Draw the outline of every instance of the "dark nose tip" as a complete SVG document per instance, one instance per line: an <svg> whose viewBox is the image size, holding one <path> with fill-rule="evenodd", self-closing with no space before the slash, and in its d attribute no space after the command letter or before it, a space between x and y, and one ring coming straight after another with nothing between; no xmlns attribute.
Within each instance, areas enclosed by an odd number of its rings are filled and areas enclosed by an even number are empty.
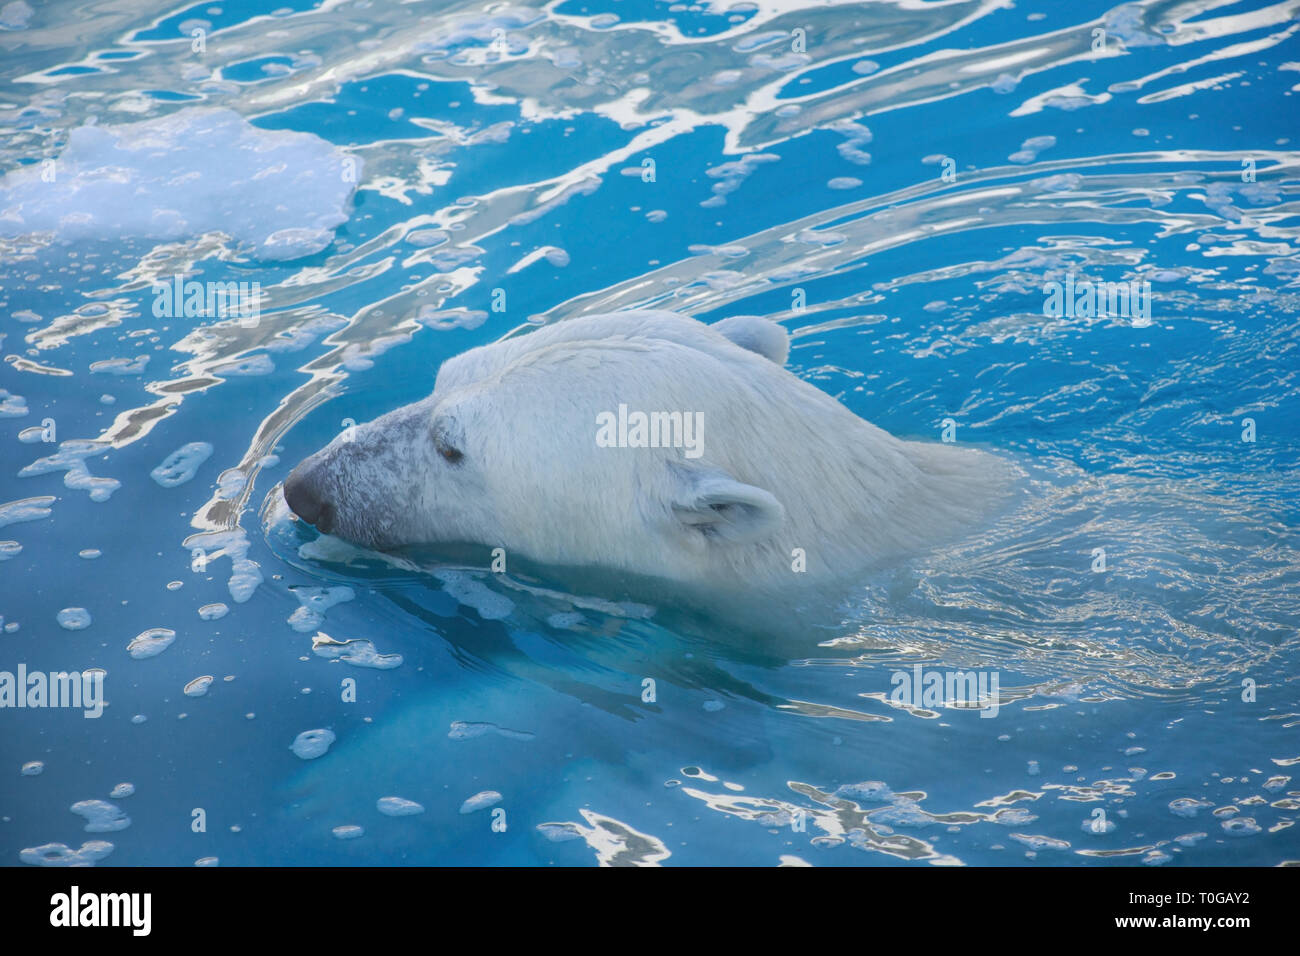
<svg viewBox="0 0 1300 956"><path fill-rule="evenodd" d="M324 503L314 482L300 468L294 470L285 482L284 493L286 501L293 512L305 521L323 531L328 530L321 525L328 516L330 510Z"/></svg>

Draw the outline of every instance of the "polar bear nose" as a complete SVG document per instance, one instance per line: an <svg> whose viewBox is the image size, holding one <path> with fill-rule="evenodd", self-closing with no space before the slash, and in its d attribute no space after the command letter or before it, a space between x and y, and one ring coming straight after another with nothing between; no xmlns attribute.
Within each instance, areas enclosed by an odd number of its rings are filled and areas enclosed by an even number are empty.
<svg viewBox="0 0 1300 956"><path fill-rule="evenodd" d="M291 510L306 522L315 526L318 530L328 533L333 511L332 507L324 502L316 485L301 467L294 470L286 480L284 487L284 496Z"/></svg>

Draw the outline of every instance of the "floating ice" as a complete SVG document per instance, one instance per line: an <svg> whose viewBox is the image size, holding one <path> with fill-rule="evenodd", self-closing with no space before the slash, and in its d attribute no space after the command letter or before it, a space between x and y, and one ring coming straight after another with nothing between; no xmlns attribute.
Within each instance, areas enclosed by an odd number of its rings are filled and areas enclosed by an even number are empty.
<svg viewBox="0 0 1300 956"><path fill-rule="evenodd" d="M355 599L355 592L348 586L326 587L290 587L301 606L293 612L288 622L294 630L303 633L317 630L324 620L326 612L335 605Z"/></svg>
<svg viewBox="0 0 1300 956"><path fill-rule="evenodd" d="M128 654L134 659L140 660L156 656L168 648L176 637L176 631L163 627L149 629L140 633L127 646Z"/></svg>
<svg viewBox="0 0 1300 956"><path fill-rule="evenodd" d="M341 840L345 840L358 838L364 836L364 830L361 826L355 825L343 825L333 828L332 833L334 837Z"/></svg>
<svg viewBox="0 0 1300 956"><path fill-rule="evenodd" d="M219 857L204 857L196 860L194 865L197 867L213 867L219 864Z"/></svg>
<svg viewBox="0 0 1300 956"><path fill-rule="evenodd" d="M204 605L198 609L198 613L201 619L208 621L223 618L229 611L228 606L222 602Z"/></svg>
<svg viewBox="0 0 1300 956"><path fill-rule="evenodd" d="M110 793L110 799L120 799L128 797L135 793L135 789L134 785L128 782L117 784Z"/></svg>
<svg viewBox="0 0 1300 956"><path fill-rule="evenodd" d="M393 796L381 798L376 802L378 811L388 816L405 816L416 815L424 813L425 809L420 803Z"/></svg>
<svg viewBox="0 0 1300 956"><path fill-rule="evenodd" d="M77 607L61 609L56 616L57 623L66 630L80 630L89 626L91 622L91 615L86 609Z"/></svg>
<svg viewBox="0 0 1300 956"><path fill-rule="evenodd" d="M499 792L489 790L480 792L464 801L459 812L463 814L468 814L494 805L504 799Z"/></svg>
<svg viewBox="0 0 1300 956"><path fill-rule="evenodd" d="M150 474L154 481L163 487L170 488L186 483L194 477L198 469L213 453L213 446L207 442L190 442L168 455L163 462L152 470Z"/></svg>
<svg viewBox="0 0 1300 956"><path fill-rule="evenodd" d="M117 805L98 799L81 801L72 805L70 810L86 819L85 831L94 833L119 831L130 826L131 820Z"/></svg>
<svg viewBox="0 0 1300 956"><path fill-rule="evenodd" d="M22 551L22 546L19 542L11 540L0 541L0 560L7 560L13 558Z"/></svg>
<svg viewBox="0 0 1300 956"><path fill-rule="evenodd" d="M291 748L295 755L305 760L315 759L325 754L336 738L335 734L331 731L326 729L315 729L300 733L295 739Z"/></svg>
<svg viewBox="0 0 1300 956"><path fill-rule="evenodd" d="M96 559L100 557L102 553L99 549L84 549L78 552L78 556L83 559L90 560Z"/></svg>
<svg viewBox="0 0 1300 956"><path fill-rule="evenodd" d="M355 666L379 669L392 669L402 665L403 657L398 654L380 654L371 641L360 639L339 642L323 632L319 632L313 638L313 652L318 656L330 659L337 659Z"/></svg>
<svg viewBox="0 0 1300 956"><path fill-rule="evenodd" d="M26 848L20 851L20 860L27 864L43 866L91 866L111 853L115 845L106 841L89 841L82 844L79 850L74 850L62 843L53 843L31 848Z"/></svg>
<svg viewBox="0 0 1300 956"><path fill-rule="evenodd" d="M40 163L9 172L0 183L0 235L9 237L48 232L65 239L101 239L138 238L180 240L218 231L250 246L260 259L290 260L324 250L333 240L333 229L345 221L361 162L311 133L258 129L233 110L191 107L154 119L117 126L83 126L73 130L57 162L54 182L43 181Z"/></svg>
<svg viewBox="0 0 1300 956"><path fill-rule="evenodd" d="M24 764L21 769L21 774L25 776L32 776L39 775L44 769L44 764L40 761L31 761Z"/></svg>
<svg viewBox="0 0 1300 956"><path fill-rule="evenodd" d="M845 190L854 189L860 187L863 181L854 177L834 177L827 182L827 187L833 190Z"/></svg>

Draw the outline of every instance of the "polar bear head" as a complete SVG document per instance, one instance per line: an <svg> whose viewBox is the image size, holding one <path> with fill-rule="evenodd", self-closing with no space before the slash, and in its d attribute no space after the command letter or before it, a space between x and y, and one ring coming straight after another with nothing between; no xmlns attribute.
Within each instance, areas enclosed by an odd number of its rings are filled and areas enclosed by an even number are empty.
<svg viewBox="0 0 1300 956"><path fill-rule="evenodd" d="M645 576L709 591L746 595L805 581L851 578L863 567L931 544L979 516L1001 482L991 456L956 446L900 441L783 368L790 344L783 328L763 318L738 316L710 326L666 311L632 311L565 320L467 352L443 363L431 396L344 433L299 465L284 483L285 500L298 516L321 530L373 549L389 550L408 545L496 547L532 563Z"/></svg>
<svg viewBox="0 0 1300 956"><path fill-rule="evenodd" d="M622 569L672 577L689 571L715 552L758 544L772 536L787 518L782 502L747 463L751 452L771 442L773 424L762 411L775 387L765 378L794 379L781 369L789 348L785 330L764 318L738 317L710 327L670 312L631 312L569 320L467 352L443 363L431 396L345 432L293 470L283 490L291 510L319 530L371 548L467 543L503 548L541 563Z"/></svg>

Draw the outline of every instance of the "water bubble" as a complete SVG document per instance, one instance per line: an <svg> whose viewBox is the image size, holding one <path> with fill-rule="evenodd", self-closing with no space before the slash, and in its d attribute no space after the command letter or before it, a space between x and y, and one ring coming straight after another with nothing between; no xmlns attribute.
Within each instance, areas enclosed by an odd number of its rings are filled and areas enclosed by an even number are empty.
<svg viewBox="0 0 1300 956"><path fill-rule="evenodd" d="M298 735L291 746L292 753L305 760L315 759L325 754L336 739L336 735L328 729L316 729L302 732Z"/></svg>
<svg viewBox="0 0 1300 956"><path fill-rule="evenodd" d="M91 624L91 615L85 608L71 607L60 610L56 617L58 624L66 630L83 630Z"/></svg>
<svg viewBox="0 0 1300 956"><path fill-rule="evenodd" d="M186 684L183 691L186 696L193 697L200 697L206 695L214 679L211 675L196 678Z"/></svg>
<svg viewBox="0 0 1300 956"><path fill-rule="evenodd" d="M377 802L377 808L380 813L393 817L415 815L423 813L425 809L421 804L399 797L392 796L381 798Z"/></svg>
<svg viewBox="0 0 1300 956"><path fill-rule="evenodd" d="M477 793L466 800L459 809L460 814L468 814L494 805L503 799L502 794L496 791L488 790Z"/></svg>
<svg viewBox="0 0 1300 956"><path fill-rule="evenodd" d="M140 660L149 658L159 655L170 646L175 639L176 633L173 629L158 627L145 630L135 637L127 646L128 654L134 659Z"/></svg>

